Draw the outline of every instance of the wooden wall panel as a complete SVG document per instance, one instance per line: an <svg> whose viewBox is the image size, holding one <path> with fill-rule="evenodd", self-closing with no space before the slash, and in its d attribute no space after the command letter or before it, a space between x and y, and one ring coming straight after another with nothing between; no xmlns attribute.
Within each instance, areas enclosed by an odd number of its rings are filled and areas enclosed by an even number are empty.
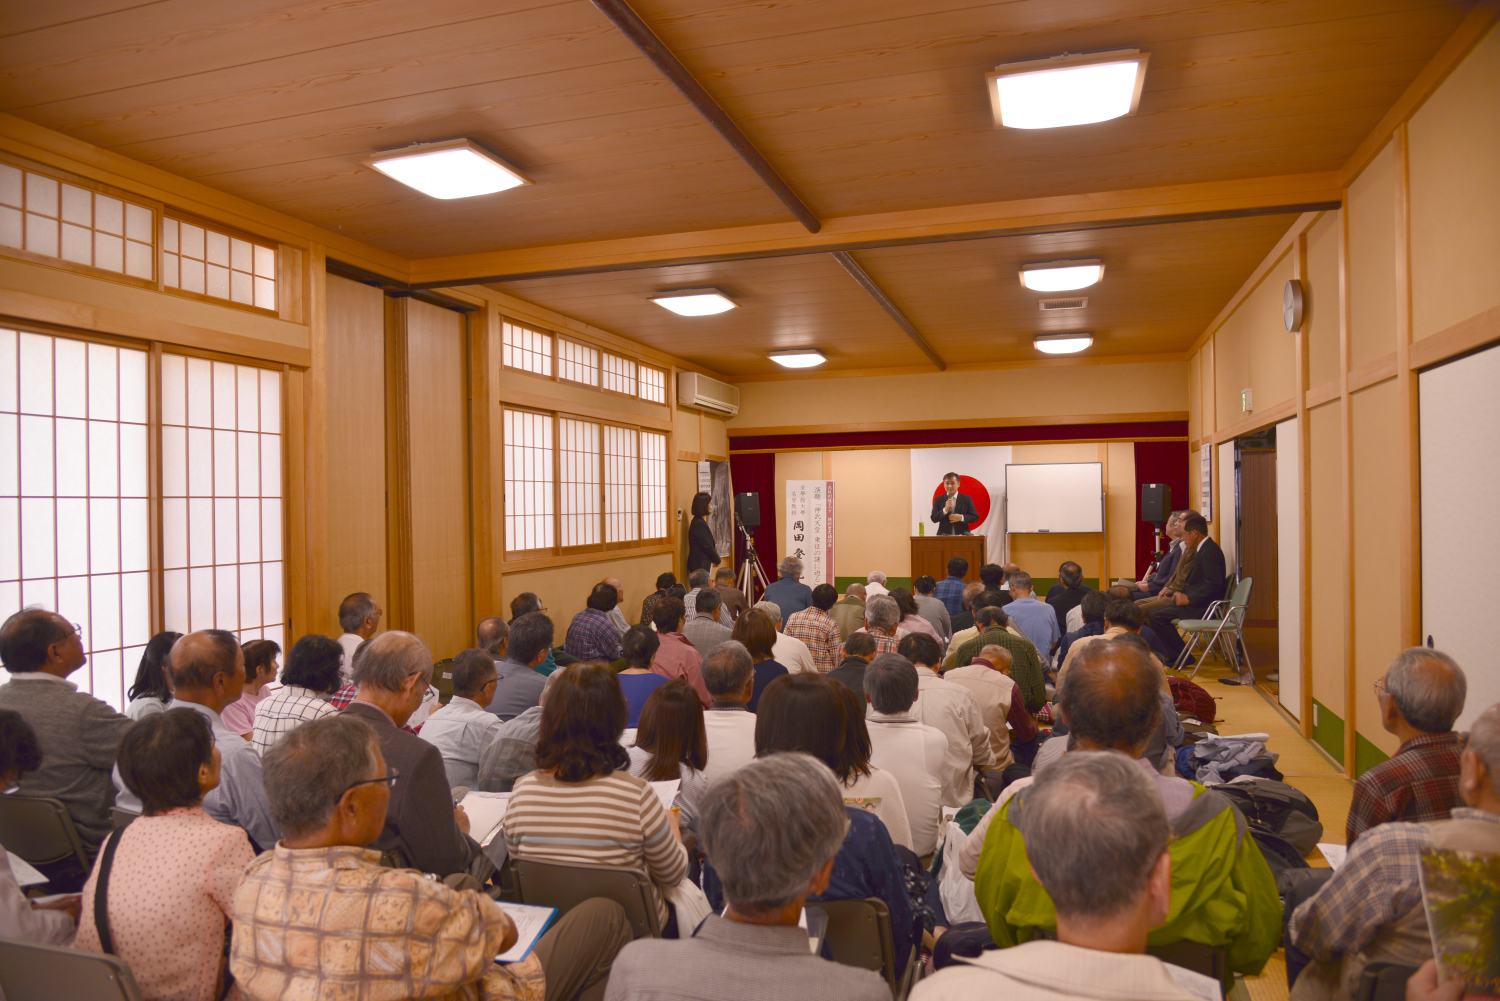
<svg viewBox="0 0 1500 1001"><path fill-rule="evenodd" d="M530 591L539 596L556 629L556 645L563 644L572 617L584 609L586 600L593 586L606 576L614 576L620 580L625 590L624 614L632 626L638 622L642 599L655 588L655 578L661 573L673 570L673 557L670 553L613 559L607 561L536 570L505 573L502 586L505 607L520 593Z"/></svg>
<svg viewBox="0 0 1500 1001"><path fill-rule="evenodd" d="M313 597L330 609L328 616L336 618L338 605L349 592L367 591L384 605L388 602L385 535L386 529L385 408L384 295L377 289L331 275L327 277L327 343L328 361L327 410L328 572L328 592Z"/></svg>
<svg viewBox="0 0 1500 1001"><path fill-rule="evenodd" d="M1279 577L1277 475L1277 452L1268 450L1240 452L1240 522L1239 557L1242 576L1254 578L1248 619L1260 621L1276 621L1279 615Z"/></svg>
<svg viewBox="0 0 1500 1001"><path fill-rule="evenodd" d="M777 453L775 470L777 550L779 556L784 557L787 552L785 545L787 506L785 501L787 480L822 478L822 454L818 452ZM909 574L910 555L909 550L900 554L901 561L899 566L870 566L869 570L879 569L891 576L905 576ZM769 581L774 581L777 576L775 567L767 565L763 567Z"/></svg>
<svg viewBox="0 0 1500 1001"><path fill-rule="evenodd" d="M871 571L880 570L893 577L910 575L910 537L917 529L910 519L911 449L869 449L832 452L832 475L836 482L836 537L835 576L864 578ZM786 455L778 455L778 471Z"/></svg>
<svg viewBox="0 0 1500 1001"><path fill-rule="evenodd" d="M1496 277L1500 255L1500 187L1495 182L1500 156L1500 29L1493 29L1409 122L1413 336L1418 341L1500 303L1500 280Z"/></svg>
<svg viewBox="0 0 1500 1001"><path fill-rule="evenodd" d="M1340 212L1326 212L1307 232L1307 249L1308 269L1304 284L1306 299L1304 328L1308 343L1309 389L1336 382L1340 372L1339 343L1339 244L1341 232Z"/></svg>
<svg viewBox="0 0 1500 1001"><path fill-rule="evenodd" d="M1401 440L1400 401L1396 380L1389 380L1351 396L1354 493L1354 599L1356 720L1358 733L1388 754L1394 754L1399 742L1381 727L1379 708L1372 685L1382 676L1393 655L1403 647L1397 610L1398 590L1391 575L1400 546L1402 511L1400 496L1391 476L1393 442Z"/></svg>
<svg viewBox="0 0 1500 1001"><path fill-rule="evenodd" d="M1392 145L1388 143L1349 189L1350 368L1358 368L1394 351L1396 334L1395 241L1395 162Z"/></svg>
<svg viewBox="0 0 1500 1001"><path fill-rule="evenodd" d="M1199 440L1202 435L1203 423L1202 396L1203 356L1200 352L1193 354L1188 363L1188 433L1190 442Z"/></svg>
<svg viewBox="0 0 1500 1001"><path fill-rule="evenodd" d="M1117 578L1135 579L1137 506L1138 502L1133 443L1110 443L1106 445L1108 457L1106 489L1107 493L1106 522L1108 529L1108 559L1100 585L1107 586L1105 578L1111 581Z"/></svg>
<svg viewBox="0 0 1500 1001"><path fill-rule="evenodd" d="M1285 282L1293 276L1293 255L1289 253L1268 271L1263 280L1215 335L1217 416L1219 428L1234 424L1249 416L1241 411L1241 391L1249 387L1253 392L1253 412L1267 410L1292 398L1295 373L1292 336L1285 331L1282 319L1282 295Z"/></svg>
<svg viewBox="0 0 1500 1001"><path fill-rule="evenodd" d="M459 313L409 299L407 328L410 406L413 609L414 630L430 645L436 658L448 657L472 645L468 456L464 317Z"/></svg>
<svg viewBox="0 0 1500 1001"><path fill-rule="evenodd" d="M1312 587L1311 592L1311 632L1314 669L1312 683L1313 698L1341 717L1345 717L1343 665L1347 664L1344 642L1344 500L1341 465L1343 431L1338 402L1310 410L1310 491Z"/></svg>

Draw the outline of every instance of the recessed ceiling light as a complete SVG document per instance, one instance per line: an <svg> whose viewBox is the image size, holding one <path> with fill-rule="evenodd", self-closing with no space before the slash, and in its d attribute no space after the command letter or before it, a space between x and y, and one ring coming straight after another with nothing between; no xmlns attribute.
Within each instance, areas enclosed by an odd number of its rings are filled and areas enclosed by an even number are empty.
<svg viewBox="0 0 1500 1001"><path fill-rule="evenodd" d="M665 292L650 298L659 305L679 315L686 316L701 316L719 314L736 307L736 304L716 288L697 288Z"/></svg>
<svg viewBox="0 0 1500 1001"><path fill-rule="evenodd" d="M448 200L492 193L531 183L529 179L467 138L422 144L380 152L363 161L367 165L431 197Z"/></svg>
<svg viewBox="0 0 1500 1001"><path fill-rule="evenodd" d="M826 358L821 351L814 349L802 349L774 352L768 356L771 360L787 368L808 368L817 366L825 362Z"/></svg>
<svg viewBox="0 0 1500 1001"><path fill-rule="evenodd" d="M1090 332L1060 334L1038 335L1034 338L1034 346L1040 351L1050 354L1070 354L1080 352L1091 346L1094 338Z"/></svg>
<svg viewBox="0 0 1500 1001"><path fill-rule="evenodd" d="M1045 59L1003 64L986 75L995 122L1001 126L1020 129L1040 129L1096 123L1136 113L1150 54L1131 49L1083 55L1066 55Z"/></svg>
<svg viewBox="0 0 1500 1001"><path fill-rule="evenodd" d="M1045 292L1069 291L1087 287L1099 282L1105 269L1102 261L1095 259L1056 261L1022 265L1019 273L1022 284L1030 290Z"/></svg>

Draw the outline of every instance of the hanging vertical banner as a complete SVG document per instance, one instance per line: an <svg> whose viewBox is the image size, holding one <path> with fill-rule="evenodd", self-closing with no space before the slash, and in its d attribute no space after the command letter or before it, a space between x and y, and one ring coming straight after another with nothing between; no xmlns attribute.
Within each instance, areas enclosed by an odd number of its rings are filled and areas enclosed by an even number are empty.
<svg viewBox="0 0 1500 1001"><path fill-rule="evenodd" d="M802 582L810 586L834 582L835 521L834 516L834 480L787 480L786 485L787 492L785 554L801 559L804 565Z"/></svg>
<svg viewBox="0 0 1500 1001"><path fill-rule="evenodd" d="M1204 443L1201 447L1201 490L1200 495L1201 513L1207 521L1213 521L1213 479L1212 475L1213 461L1213 447L1211 443Z"/></svg>

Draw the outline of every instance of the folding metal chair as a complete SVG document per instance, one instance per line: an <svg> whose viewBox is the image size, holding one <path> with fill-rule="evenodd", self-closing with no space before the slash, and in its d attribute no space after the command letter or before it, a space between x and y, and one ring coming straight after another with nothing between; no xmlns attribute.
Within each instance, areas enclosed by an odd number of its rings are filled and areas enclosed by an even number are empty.
<svg viewBox="0 0 1500 1001"><path fill-rule="evenodd" d="M56 799L13 794L0 797L0 843L9 851L37 867L63 862L72 857L86 875L92 867L72 819L63 803Z"/></svg>
<svg viewBox="0 0 1500 1001"><path fill-rule="evenodd" d="M512 856L510 863L522 904L557 907L560 916L588 899L600 897L616 901L624 908L631 923L635 938L660 938L661 934L656 888L645 872L604 865L521 858Z"/></svg>
<svg viewBox="0 0 1500 1001"><path fill-rule="evenodd" d="M8 1001L141 1001L142 995L128 967L115 956L0 937L0 993Z"/></svg>
<svg viewBox="0 0 1500 1001"><path fill-rule="evenodd" d="M1196 649L1200 638L1208 637L1203 653L1194 666L1191 677L1195 677L1203 662L1217 647L1226 663L1237 667L1242 654L1246 670L1251 667L1248 651L1243 642L1243 626L1253 585L1253 577L1245 577L1237 583L1230 598L1214 602L1208 608L1203 619L1181 619L1174 624L1189 640L1172 666L1174 670L1182 670L1187 660Z"/></svg>
<svg viewBox="0 0 1500 1001"><path fill-rule="evenodd" d="M808 905L822 910L828 915L827 943L835 961L846 965L880 972L885 976L895 1001L903 1001L911 989L919 963L914 948L907 960L904 975L898 976L890 913L884 901L878 898L825 901Z"/></svg>
<svg viewBox="0 0 1500 1001"><path fill-rule="evenodd" d="M138 813L115 806L110 808L110 813L113 829L117 832L124 830L127 826L141 815Z"/></svg>

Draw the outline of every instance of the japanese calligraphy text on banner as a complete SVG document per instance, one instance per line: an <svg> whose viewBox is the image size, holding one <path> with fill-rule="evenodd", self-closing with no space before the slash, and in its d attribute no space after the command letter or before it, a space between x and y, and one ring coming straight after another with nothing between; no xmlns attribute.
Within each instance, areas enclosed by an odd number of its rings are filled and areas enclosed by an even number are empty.
<svg viewBox="0 0 1500 1001"><path fill-rule="evenodd" d="M835 534L834 509L834 480L787 480L786 485L786 539L783 552L803 561L802 583L813 586L823 583L834 584L834 556Z"/></svg>

